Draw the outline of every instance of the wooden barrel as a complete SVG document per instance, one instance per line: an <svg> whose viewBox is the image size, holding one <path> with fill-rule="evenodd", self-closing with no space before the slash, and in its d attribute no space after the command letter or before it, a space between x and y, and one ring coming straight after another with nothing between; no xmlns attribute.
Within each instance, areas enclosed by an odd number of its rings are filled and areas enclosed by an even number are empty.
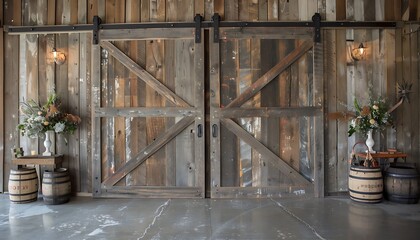
<svg viewBox="0 0 420 240"><path fill-rule="evenodd" d="M10 201L17 203L26 203L36 201L38 197L38 179L37 174L35 168L22 168L14 171L13 168L10 172L9 182L8 185Z"/></svg>
<svg viewBox="0 0 420 240"><path fill-rule="evenodd" d="M389 200L394 202L410 204L414 204L418 203L420 194L419 193L419 175L415 167L407 165L396 164L398 165L392 165L386 170L384 179L385 193L385 197Z"/></svg>
<svg viewBox="0 0 420 240"><path fill-rule="evenodd" d="M71 184L69 172L66 168L60 168L53 171L47 171L49 170L44 171L42 183L42 190L44 202L46 204L54 205L59 204L65 203L69 201L71 193Z"/></svg>
<svg viewBox="0 0 420 240"><path fill-rule="evenodd" d="M371 203L378 203L382 201L383 193L383 182L381 170L380 168L368 168L360 166L353 166L350 168L349 179L349 188L350 198L356 202Z"/></svg>

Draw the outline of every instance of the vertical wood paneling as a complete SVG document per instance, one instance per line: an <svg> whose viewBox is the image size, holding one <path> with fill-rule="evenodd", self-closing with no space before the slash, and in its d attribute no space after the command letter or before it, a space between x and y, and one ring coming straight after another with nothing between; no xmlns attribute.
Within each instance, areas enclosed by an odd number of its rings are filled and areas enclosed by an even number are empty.
<svg viewBox="0 0 420 240"><path fill-rule="evenodd" d="M51 44L49 35L42 34L37 35L38 39L38 70L37 68L38 74L38 99L41 104L45 103L48 97L49 91L55 84L49 85L51 83L45 80L49 79L51 82L51 74L47 78L47 74L50 74L52 69L49 53L51 53L51 50L49 50L50 45ZM48 3L46 0L37 1L36 9L33 10L36 14L37 25L43 25L47 24L48 18ZM50 134L51 144L51 151L55 154L55 138L54 134ZM44 151L43 140L38 141L38 149L42 152ZM39 174L42 174L45 168L43 166L39 166Z"/></svg>
<svg viewBox="0 0 420 240"><path fill-rule="evenodd" d="M79 115L82 121L79 128L79 146L80 152L79 156L80 160L80 192L90 192L92 187L91 178L92 171L91 152L91 145L90 147L91 136L90 132L91 126L91 103L90 105L91 97L91 75L90 77L91 69L91 65L86 63L91 63L91 33L80 33L80 43L79 66L80 71L79 74L80 78L79 89ZM78 0L78 23L83 24L87 23L88 10L87 7L88 5L87 0Z"/></svg>
<svg viewBox="0 0 420 240"><path fill-rule="evenodd" d="M140 130L142 130L140 126L144 125L144 118L126 118L126 130L127 128L126 145L127 148L126 153L126 160L130 159L134 156L138 154L141 149L145 147L145 143L142 139L141 134L145 132ZM140 98L143 98L139 88L140 84L140 79L138 79L136 75L130 71L128 74L128 80L130 85L130 89L125 93L129 95L130 103L130 107L139 107L141 102L140 103ZM126 2L126 22L139 22L140 20L141 0L131 0ZM145 166L140 166L126 176L126 186L137 185L140 177L139 173L139 169ZM130 58L134 60L138 59L138 49L139 45L138 41L128 41L129 47L127 54Z"/></svg>
<svg viewBox="0 0 420 240"><path fill-rule="evenodd" d="M164 66L163 58L164 54L164 45L162 40L151 40L146 42L146 70L157 79L164 82L163 70ZM165 158L166 154L164 149L162 149L146 160L146 167L147 185L154 186L164 186L166 182L166 171L162 171L165 169ZM147 136L147 145L153 142L165 128L165 118L147 118L146 122ZM158 0L151 0L150 5L150 21L165 21L165 2ZM151 87L147 86L146 89L146 107L154 107L164 106L164 101L161 96L157 94Z"/></svg>
<svg viewBox="0 0 420 240"><path fill-rule="evenodd" d="M209 128L210 136L210 155L211 177L210 185L212 190L211 197L215 196L217 192L215 189L221 186L221 166L220 162L221 160L220 137L220 118L211 118L210 121L210 130ZM220 85L221 79L220 60L220 44L209 41L209 60L210 64L209 66L210 96L210 111L213 112L220 108ZM210 37L214 34L213 30L210 30Z"/></svg>
<svg viewBox="0 0 420 240"><path fill-rule="evenodd" d="M65 110L81 115L83 121L78 134L68 137L68 146L61 136L57 136L57 151L66 155L64 165L72 169L73 180L77 182L74 190L86 192L90 191L91 157L99 153L91 153L89 144L91 133L85 129L90 129L90 95L91 65L84 63L93 61L90 50L91 34L74 35L58 34L52 35L26 36L19 47L18 36L4 35L4 55L7 60L4 64L4 109L0 124L4 124L0 144L4 147L0 153L0 164L3 168L4 181L7 181L11 157L9 149L18 144L15 128L18 122L18 99L38 98L42 103L54 89L62 99ZM100 15L105 22L123 22L136 19L130 14L138 8L141 21L170 20L171 15L175 21L191 20L195 13L202 13L208 21L215 11L227 20L308 20L318 10L328 20L342 19L353 20L419 20L419 1L364 0L360 1L349 0L325 1L304 0L296 1L270 0L264 1L237 0L233 1L215 0L186 1L164 0L141 1L137 0L125 1L125 5L116 0L40 1L10 1L4 0L4 24L13 25L20 25L23 18L24 24L63 24L91 22L94 15ZM324 35L329 42L336 43L326 50L326 62L336 61L326 66L328 79L336 79L335 88L328 80L328 112L335 108L339 111L345 108L342 103L352 105L354 96L367 99L368 82L377 87L375 93L387 96L391 104L397 100L395 90L396 83L404 80L416 84L418 77L418 61L416 53L418 38L409 32L416 30L414 26L401 30L361 30L349 31L348 37L354 38L355 46L362 41L369 47L370 55L368 61L355 63L347 66L343 54L345 47L343 43L346 39L344 31ZM415 89L409 98L413 101L396 110L397 131L389 129L383 138L376 134L377 148L394 147L409 153L411 161L418 161L418 119L416 107L417 94ZM329 123L328 130L334 130L336 144L332 143L332 138L328 140L328 159L327 176L328 191L333 192L346 190L347 173L347 159L350 146L358 139L363 140L365 136L358 136L350 138L346 137L347 123ZM113 106L119 96L125 106L145 106L146 92L143 82L123 71L119 74L117 69L109 69L105 66L103 75L111 80L108 86L111 94L105 94L104 105ZM126 146L124 152L124 161L129 159L129 151L135 152L142 148L147 139L140 134L136 136L134 129L145 132L146 124L145 119L136 119L132 121L125 121L110 134L103 132L106 137L103 142L104 146L108 146L107 141L114 141L116 136L122 136ZM246 67L243 51L238 51L238 59L242 59L241 68L231 70L235 76L244 76L247 81L254 80L258 73L258 58L262 53L258 52L258 39L248 42L232 43L229 49L250 51L251 66ZM161 71L161 80L170 85L171 74L168 69L169 59L164 58L159 70L156 64L146 65L146 52L148 57L154 56L150 46L146 50L146 41L130 42L122 47L145 68L155 66L157 71ZM66 63L60 66L52 63L48 56L54 46L68 57ZM133 172L139 181L126 184L146 184L146 168L141 166ZM123 94L113 95L113 82L116 76L121 77L125 89ZM154 46L162 56L168 57L175 52L166 52L172 47L163 42ZM292 91L296 88L293 84L294 74L301 71L294 66L288 71L291 78L290 87ZM263 171L257 161L253 161L252 172ZM28 142L29 146L33 145L43 152L42 140L37 143ZM104 125L108 132L109 125L114 126L114 119L107 119ZM113 171L112 163L108 162L103 171ZM183 59L190 54L188 59L192 58L192 52L182 51ZM166 127L171 124L169 118L165 121L158 120ZM115 155L110 146L108 156L112 159ZM131 135L123 133L130 125ZM166 170L166 184L168 181L170 172ZM29 60L34 61L34 65L26 65ZM192 47L186 45L181 49L188 50ZM258 154L254 152L251 157L255 160ZM110 57L108 66L114 66ZM37 91L29 91L35 85ZM32 46L35 46L36 52L34 56ZM24 66L19 73L19 64ZM169 12L172 7L178 11ZM238 92L239 85L233 86ZM285 145L285 141L280 141L280 145ZM104 161L108 161L107 156L103 156ZM20 79L21 91L17 80ZM294 104L291 98L288 104ZM330 88L336 89L330 93ZM27 89L26 84L32 85ZM412 86L418 89L418 85ZM329 150L334 148L335 152Z"/></svg>
<svg viewBox="0 0 420 240"><path fill-rule="evenodd" d="M76 115L80 115L79 98L79 78L80 80L79 71L80 67L79 60L80 51L79 44L79 33L73 33L68 35L68 59L67 59L69 66L68 71L68 112ZM72 188L73 192L81 190L80 181L80 155L79 134L80 128L72 134L68 136L69 156L68 155L70 174L71 172Z"/></svg>
<svg viewBox="0 0 420 240"><path fill-rule="evenodd" d="M324 58L325 65L329 67L325 73L325 81L328 83L326 87L327 97L327 103L326 108L328 112L337 112L337 104L338 100L337 87L338 82L337 79L337 65L336 36L336 30L331 30L329 31L325 31L324 37L325 53L325 60ZM338 185L338 160L339 162L338 155L338 121L334 120L327 121L328 136L326 139L326 151L325 155L328 164L326 180L326 187L331 191L337 192L339 188ZM327 10L327 20L330 15Z"/></svg>
<svg viewBox="0 0 420 240"><path fill-rule="evenodd" d="M36 35L29 34L24 37L24 41L25 49L21 54L21 67L20 65L21 77L20 90L22 95L22 99L25 101L32 99L36 102L40 101L39 97L38 72L38 36ZM23 25L37 25L37 2L29 1L24 3L23 16ZM38 151L38 139L25 139L27 140L22 142L27 153L33 150Z"/></svg>
<svg viewBox="0 0 420 240"><path fill-rule="evenodd" d="M10 149L15 147L19 147L19 135L15 128L19 122L19 88L19 62L20 57L19 53L21 50L19 46L20 38L19 36L12 36L6 34L4 40L4 57L9 60L4 62L4 114L5 112L4 119L4 165L2 165L3 187L4 191L7 191L7 185L9 178L9 173L11 166L11 161L12 157ZM4 0L4 23L8 25L17 26L22 25L21 16L22 18L21 5L21 1L10 1Z"/></svg>
<svg viewBox="0 0 420 240"><path fill-rule="evenodd" d="M4 129L5 124L4 103L4 93L5 95L4 86L4 75L5 77L4 70L4 47L3 27L0 27L0 32L1 30L0 37L0 50L0 93L2 93L2 97L0 97L0 151L0 165L2 168L0 171L0 192L4 192L3 188L4 170L3 165L4 167L4 147L5 143L4 138L5 140ZM3 19L2 8L1 6L0 8L1 12L0 13L0 19Z"/></svg>
<svg viewBox="0 0 420 240"><path fill-rule="evenodd" d="M61 105L64 111L68 111L69 103L68 105L69 95L68 91L69 89L69 83L68 74L69 64L68 59L61 65L55 65L55 70L56 92L61 100ZM56 24L70 24L70 14L71 14L69 2L67 1L60 1L56 3ZM63 166L69 168L69 163L69 154L70 152L69 145L67 142L67 136L57 135L56 142L56 151L64 155ZM69 38L68 34L55 34L55 46L57 50L66 54L66 57L68 57L68 42ZM70 174L73 175L76 173L70 169Z"/></svg>
<svg viewBox="0 0 420 240"><path fill-rule="evenodd" d="M114 166L115 170L117 170L126 163L126 133L125 117L114 117L114 136L113 142L115 151L114 156L109 156L114 159ZM108 81L112 81L114 86L114 107L131 107L129 106L125 106L125 101L126 91L129 92L130 90L126 88L129 81L126 76L128 73L126 69L119 60L118 62L115 58L112 66L114 74L114 80L109 75ZM114 11L114 23L125 23L125 1L121 0L115 0L113 7ZM121 41L113 42L115 46L125 52L126 52L125 46L126 48L125 42ZM120 181L122 182L118 183L124 186L126 182Z"/></svg>
<svg viewBox="0 0 420 240"><path fill-rule="evenodd" d="M346 79L347 75L346 71L348 71L346 62L347 60L346 50L347 46L346 37L346 30L336 30L336 42L337 64L336 75L337 83L336 94L337 98L336 101L336 105L337 111L346 111L348 107L345 107L353 102L347 102L347 83ZM339 121L337 125L337 175L338 187L337 191L339 192L347 190L348 186L348 174L349 166L348 161L350 149L348 149L348 133L347 135L348 126L347 122ZM328 81L326 84L330 84ZM324 167L327 169L327 166Z"/></svg>
<svg viewBox="0 0 420 240"><path fill-rule="evenodd" d="M4 113L4 75L5 77L4 70L4 50L5 46L4 43L4 33L0 33L0 47L1 45L0 52L0 93L2 93L3 97L0 97L0 152L0 166L4 166L4 141L5 137L4 132L4 126L5 122ZM0 31L3 30L4 19L3 16L3 1L0 1L1 4L0 9L0 19L3 20L0 24ZM4 191L3 188L3 178L4 174L3 171L4 171L3 167L1 171L0 169L0 193Z"/></svg>
<svg viewBox="0 0 420 240"><path fill-rule="evenodd" d="M418 63L419 53L419 41L418 36L419 24L414 24L410 26L410 43L411 55L410 62L411 68L410 72L411 74L410 79L413 84L412 89L414 90L412 95L410 97L413 101L409 103L412 121L412 125L410 126L411 138L407 140L412 143L412 149L410 152L410 162L418 164L420 157L420 147L419 149L420 141L420 127L419 129L420 121L420 113L419 108L420 104L419 83L420 80L419 75L419 67ZM419 166L416 167L419 168Z"/></svg>

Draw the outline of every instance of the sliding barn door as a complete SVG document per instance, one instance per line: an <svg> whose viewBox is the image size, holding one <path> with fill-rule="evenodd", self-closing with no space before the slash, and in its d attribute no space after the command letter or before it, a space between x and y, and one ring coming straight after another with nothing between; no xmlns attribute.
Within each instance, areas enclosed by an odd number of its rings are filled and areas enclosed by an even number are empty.
<svg viewBox="0 0 420 240"><path fill-rule="evenodd" d="M220 38L218 42L210 41L210 135L211 149L210 153L211 163L211 196L216 198L259 197L282 197L287 195L300 196L323 196L323 78L322 49L321 44L313 43L313 32L311 28L290 29L284 28L224 28L220 30Z"/></svg>
<svg viewBox="0 0 420 240"><path fill-rule="evenodd" d="M99 30L99 44L93 46L92 65L94 70L92 75L93 141L93 195L97 197L204 197L204 56L203 43L194 43L194 29L155 29L137 29Z"/></svg>

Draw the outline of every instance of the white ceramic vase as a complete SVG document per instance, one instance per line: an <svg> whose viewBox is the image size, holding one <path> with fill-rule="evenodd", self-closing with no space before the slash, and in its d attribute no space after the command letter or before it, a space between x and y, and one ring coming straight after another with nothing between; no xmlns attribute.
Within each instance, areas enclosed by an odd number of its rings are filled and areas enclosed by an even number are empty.
<svg viewBox="0 0 420 240"><path fill-rule="evenodd" d="M54 133L53 131L48 131L46 132L45 133L45 138L44 142L45 152L44 151L42 155L45 156L51 156L54 154L51 151L51 147L52 143L50 139L50 134L51 132Z"/></svg>
<svg viewBox="0 0 420 240"><path fill-rule="evenodd" d="M372 137L372 130L369 130L367 133L367 138L366 142L365 142L368 148L368 151L371 153L375 153L377 152L373 150L373 147L375 143Z"/></svg>

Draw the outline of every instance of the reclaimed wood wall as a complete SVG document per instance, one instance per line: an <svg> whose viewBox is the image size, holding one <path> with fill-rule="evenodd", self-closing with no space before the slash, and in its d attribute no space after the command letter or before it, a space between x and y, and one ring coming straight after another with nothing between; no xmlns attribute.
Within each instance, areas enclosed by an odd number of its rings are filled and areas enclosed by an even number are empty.
<svg viewBox="0 0 420 240"><path fill-rule="evenodd" d="M91 35L86 33L31 35L10 35L3 33L0 37L0 77L0 148L0 192L7 191L8 176L11 166L11 148L22 144L26 151L43 149L41 141L19 138L16 129L19 119L19 101L30 98L44 102L48 94L55 91L62 99L65 110L81 116L82 124L76 134L64 138L59 136L55 139L56 151L65 154L64 166L70 168L74 192L91 192L92 187L91 133L91 91ZM93 16L99 15L105 23L164 21L192 21L194 14L201 14L207 21L217 11L224 20L263 21L305 21L310 20L314 12L320 12L324 20L330 21L341 20L374 21L391 20L418 21L420 17L420 3L416 0L265 0L69 0L2 0L0 9L1 31L4 25L51 25L91 23ZM397 127L375 137L376 145L383 149L394 147L409 154L408 160L420 166L419 73L418 57L419 51L418 24L412 23L398 29L323 30L324 56L325 106L327 113L344 110L347 104L351 105L354 97L367 98L369 86L374 86L374 93L386 96L392 103L397 101L396 83L408 82L413 84L410 102L399 108L394 115ZM325 128L325 189L327 193L347 192L348 160L352 145L364 136L347 137L347 124L335 121L327 121ZM150 71L157 77L165 75L166 69L146 67L158 64L159 59L147 57L147 51L160 50L159 44L142 43L119 46L124 49L132 56L137 56L141 65ZM135 94L128 91L118 96L106 96L108 103L134 106L146 102L160 101L147 93L134 99ZM368 46L368 59L362 62L348 62L347 47L361 42ZM151 123L139 121L132 126L150 132L145 139L137 136L139 145L128 143L135 150L151 140L155 129ZM121 138L118 144L123 142L124 122L117 118L112 123L118 128L109 134L104 134L104 138ZM67 61L62 65L54 65L49 54L53 47L66 53ZM113 70L106 73L135 78L115 64ZM253 46L245 43L237 47L241 51L252 51ZM122 162L127 155L114 155ZM240 181L248 181L246 174ZM108 146L110 151L119 146ZM229 135L224 138L229 142Z"/></svg>

